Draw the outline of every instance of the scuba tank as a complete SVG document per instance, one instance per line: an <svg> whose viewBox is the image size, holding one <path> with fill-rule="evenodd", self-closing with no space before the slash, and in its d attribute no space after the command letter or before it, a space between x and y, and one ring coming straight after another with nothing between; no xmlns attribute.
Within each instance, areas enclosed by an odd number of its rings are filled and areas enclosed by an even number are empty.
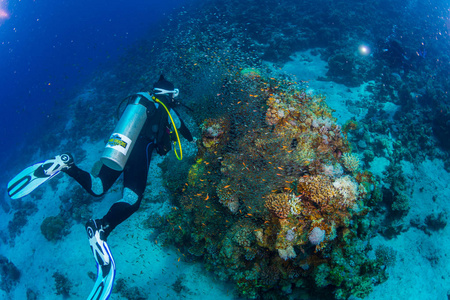
<svg viewBox="0 0 450 300"><path fill-rule="evenodd" d="M135 99L129 104L127 106L119 121L107 142L101 159L102 163L113 170L119 171L123 170L132 150L144 124L145 124L147 117L147 108L141 101L145 102L150 101L144 93L135 94Z"/></svg>

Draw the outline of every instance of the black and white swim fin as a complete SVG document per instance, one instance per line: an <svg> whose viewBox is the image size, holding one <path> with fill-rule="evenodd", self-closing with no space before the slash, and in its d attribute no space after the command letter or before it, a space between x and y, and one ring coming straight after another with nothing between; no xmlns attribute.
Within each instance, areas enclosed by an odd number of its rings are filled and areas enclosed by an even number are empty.
<svg viewBox="0 0 450 300"><path fill-rule="evenodd" d="M33 165L25 169L17 175L8 183L7 187L8 195L13 199L18 199L24 197L41 185L58 174L64 168L68 168L73 162L73 157L69 154L63 154L55 157L55 158L39 163Z"/></svg>
<svg viewBox="0 0 450 300"><path fill-rule="evenodd" d="M101 220L92 220L92 219L87 222L86 226L90 247L97 264L97 279L93 288L87 300L104 300L108 299L112 291L116 269L114 260L106 240L105 233Z"/></svg>
<svg viewBox="0 0 450 300"><path fill-rule="evenodd" d="M108 299L112 291L115 275L116 270L115 269L115 263L108 246L105 242L105 247L109 256L110 263L106 265L97 264L97 279L93 288L87 300L104 300Z"/></svg>

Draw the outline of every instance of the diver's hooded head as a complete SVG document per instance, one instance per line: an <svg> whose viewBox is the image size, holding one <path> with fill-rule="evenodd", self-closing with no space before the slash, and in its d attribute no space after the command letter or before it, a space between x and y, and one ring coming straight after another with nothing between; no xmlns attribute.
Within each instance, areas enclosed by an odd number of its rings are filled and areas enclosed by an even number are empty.
<svg viewBox="0 0 450 300"><path fill-rule="evenodd" d="M165 79L163 75L160 75L160 77L158 81L154 83L153 88L153 93L158 99L162 100L166 100L165 102L169 104L173 104L175 102L174 98L178 96L179 92L179 90L174 88L174 84L169 81Z"/></svg>

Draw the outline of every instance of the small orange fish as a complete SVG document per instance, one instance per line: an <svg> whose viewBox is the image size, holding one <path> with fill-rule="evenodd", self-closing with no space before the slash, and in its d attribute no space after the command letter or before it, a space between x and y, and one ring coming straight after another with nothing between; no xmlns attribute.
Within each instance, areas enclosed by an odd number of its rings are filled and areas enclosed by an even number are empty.
<svg viewBox="0 0 450 300"><path fill-rule="evenodd" d="M224 187L225 189L230 187L230 185L227 185Z"/></svg>

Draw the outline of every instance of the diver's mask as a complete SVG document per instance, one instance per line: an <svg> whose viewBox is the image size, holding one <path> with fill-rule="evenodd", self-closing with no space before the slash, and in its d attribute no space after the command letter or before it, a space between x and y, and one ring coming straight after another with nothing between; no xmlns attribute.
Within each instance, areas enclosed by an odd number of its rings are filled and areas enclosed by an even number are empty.
<svg viewBox="0 0 450 300"><path fill-rule="evenodd" d="M172 98L176 98L179 94L179 89L170 90L166 90L161 88L154 88L153 91L155 95L166 95L171 94Z"/></svg>

